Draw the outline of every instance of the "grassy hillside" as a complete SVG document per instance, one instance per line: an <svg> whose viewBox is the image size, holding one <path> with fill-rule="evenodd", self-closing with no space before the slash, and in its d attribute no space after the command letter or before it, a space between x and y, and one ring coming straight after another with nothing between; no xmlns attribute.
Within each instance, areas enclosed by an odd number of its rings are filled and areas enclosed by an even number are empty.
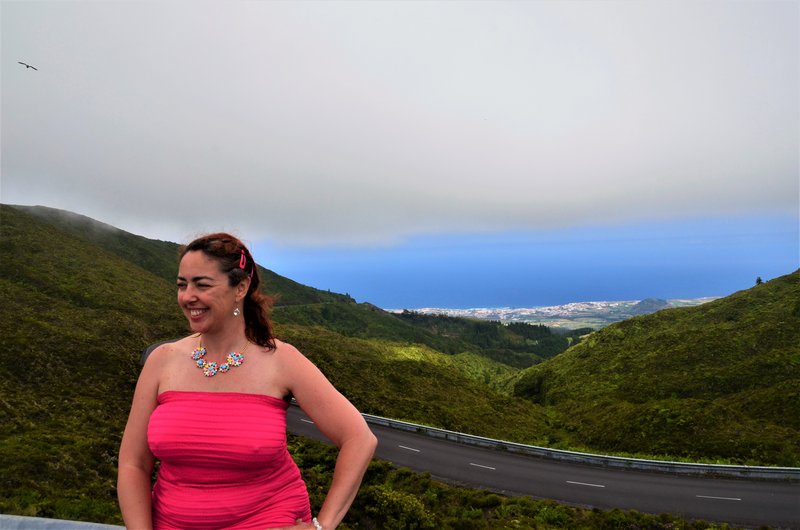
<svg viewBox="0 0 800 530"><path fill-rule="evenodd" d="M528 367L567 349L571 343L579 340L576 336L556 335L546 327L523 324L504 325L498 322L478 321L462 318L443 317L406 313L398 315L387 312L368 303L343 305L327 303L277 308L274 314L276 322L323 327L353 338L366 338L423 344L443 353L456 354L471 352L511 367L520 368Z"/></svg>
<svg viewBox="0 0 800 530"><path fill-rule="evenodd" d="M438 315L423 314L411 311L403 311L397 317L420 328L425 329L439 336L450 337L461 342L478 346L485 356L511 366L524 368L553 357L580 341L582 336L592 331L591 329L570 330L562 333L556 333L546 326L516 322L504 324L500 322Z"/></svg>
<svg viewBox="0 0 800 530"><path fill-rule="evenodd" d="M564 413L565 427L590 448L614 451L731 459L746 463L764 462L795 466L800 465L800 270L722 299L697 307L673 309L631 319L605 328L553 360L526 370L515 386L515 393Z"/></svg>
<svg viewBox="0 0 800 530"><path fill-rule="evenodd" d="M160 277L173 285L177 274L177 258L180 246L176 243L152 240L132 234L84 216L70 212L41 206L11 206L3 205L4 209L11 208L16 211L26 213L62 232L72 235L88 243L95 245ZM349 296L321 290L306 286L259 266L264 291L277 296L277 305L288 305L338 302L351 303L355 302ZM10 210L6 215L12 215Z"/></svg>
<svg viewBox="0 0 800 530"><path fill-rule="evenodd" d="M114 504L116 457L138 370L138 354L144 344L164 336L183 334L186 324L174 308L174 289L171 283L114 254L19 211L3 206L0 210L0 295L4 303L0 318L0 452L1 485L0 512L105 521L114 520L118 513Z"/></svg>
<svg viewBox="0 0 800 530"><path fill-rule="evenodd" d="M314 361L345 395L358 405L362 412L416 422L452 430L537 444L547 443L546 433L552 431L544 408L504 395L485 383L487 377L499 377L500 384L512 374L510 369L474 355L468 360L442 354L423 345L372 339L352 339L319 327L280 325L277 329L280 336L296 346Z"/></svg>

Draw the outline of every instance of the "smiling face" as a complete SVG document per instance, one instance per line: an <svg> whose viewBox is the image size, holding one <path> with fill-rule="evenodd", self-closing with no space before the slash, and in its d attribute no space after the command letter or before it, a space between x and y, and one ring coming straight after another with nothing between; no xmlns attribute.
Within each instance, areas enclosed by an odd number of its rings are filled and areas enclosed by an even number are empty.
<svg viewBox="0 0 800 530"><path fill-rule="evenodd" d="M237 307L241 307L241 301L247 293L247 282L243 281L235 286L231 286L227 275L221 270L218 262L200 251L190 251L185 254L180 262L177 281L178 294L177 295L178 303L187 319L193 332L204 333L214 332L235 321L233 310Z"/></svg>

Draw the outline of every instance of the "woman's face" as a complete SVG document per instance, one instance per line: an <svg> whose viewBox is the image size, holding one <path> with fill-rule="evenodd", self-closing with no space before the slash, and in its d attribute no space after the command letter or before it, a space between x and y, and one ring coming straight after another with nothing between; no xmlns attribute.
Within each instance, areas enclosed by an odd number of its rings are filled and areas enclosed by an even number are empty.
<svg viewBox="0 0 800 530"><path fill-rule="evenodd" d="M240 303L246 293L245 282L233 287L229 285L228 276L220 270L219 263L200 251L191 251L186 253L180 261L177 282L177 301L188 321L193 332L206 333L222 328L234 318L233 311Z"/></svg>

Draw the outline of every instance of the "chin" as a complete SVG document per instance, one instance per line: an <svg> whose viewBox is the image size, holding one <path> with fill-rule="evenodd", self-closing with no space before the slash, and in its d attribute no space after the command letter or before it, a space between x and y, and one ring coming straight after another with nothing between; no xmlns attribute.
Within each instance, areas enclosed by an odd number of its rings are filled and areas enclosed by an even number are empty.
<svg viewBox="0 0 800 530"><path fill-rule="evenodd" d="M190 330L194 333L204 333L208 330L208 326L204 323L195 323L190 320L188 322L188 326Z"/></svg>

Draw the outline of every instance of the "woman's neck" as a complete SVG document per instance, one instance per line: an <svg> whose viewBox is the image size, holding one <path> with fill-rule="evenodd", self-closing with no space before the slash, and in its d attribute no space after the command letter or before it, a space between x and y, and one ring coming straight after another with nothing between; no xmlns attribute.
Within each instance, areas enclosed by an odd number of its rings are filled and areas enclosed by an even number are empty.
<svg viewBox="0 0 800 530"><path fill-rule="evenodd" d="M245 328L243 322L240 322L238 326L217 332L205 333L201 333L199 339L200 343L212 358L220 357L223 358L233 351L241 351L247 344L247 339L245 335Z"/></svg>

